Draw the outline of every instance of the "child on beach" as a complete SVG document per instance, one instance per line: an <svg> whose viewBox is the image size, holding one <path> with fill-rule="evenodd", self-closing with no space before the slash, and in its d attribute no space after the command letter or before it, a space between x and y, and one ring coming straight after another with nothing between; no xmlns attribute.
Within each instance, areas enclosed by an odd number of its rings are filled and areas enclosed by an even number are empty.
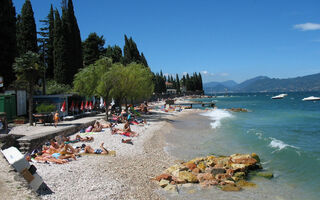
<svg viewBox="0 0 320 200"><path fill-rule="evenodd" d="M54 115L54 125L56 128L59 121L59 114L57 110L56 113Z"/></svg>

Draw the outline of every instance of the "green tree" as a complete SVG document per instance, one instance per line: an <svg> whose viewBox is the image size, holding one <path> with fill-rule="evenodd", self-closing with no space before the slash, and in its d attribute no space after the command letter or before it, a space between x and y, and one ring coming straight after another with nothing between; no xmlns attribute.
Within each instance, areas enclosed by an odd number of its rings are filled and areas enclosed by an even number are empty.
<svg viewBox="0 0 320 200"><path fill-rule="evenodd" d="M149 66L145 57L143 53L141 53L141 59L140 57L141 61L141 65L142 63L145 67L149 67Z"/></svg>
<svg viewBox="0 0 320 200"><path fill-rule="evenodd" d="M58 83L63 84L68 83L68 76L66 68L67 66L67 62L66 62L68 58L67 51L66 46L67 48L67 43L64 35L62 29L62 24L58 10L55 10L54 31L54 80Z"/></svg>
<svg viewBox="0 0 320 200"><path fill-rule="evenodd" d="M141 57L138 49L136 44L130 36L129 40L125 34L125 44L123 49L124 53L123 64L126 65L132 63L132 62L141 63Z"/></svg>
<svg viewBox="0 0 320 200"><path fill-rule="evenodd" d="M180 82L178 74L176 74L176 85L177 93L180 94L181 93L180 86Z"/></svg>
<svg viewBox="0 0 320 200"><path fill-rule="evenodd" d="M67 17L68 18L67 22L66 22L69 27L68 32L69 36L67 42L68 40L69 50L70 50L69 54L70 56L68 64L70 69L70 73L69 76L73 77L78 71L80 69L83 67L82 45L81 35L80 34L80 30L78 26L77 20L74 13L74 9L72 0L68 0ZM71 83L73 79L69 79L69 83Z"/></svg>
<svg viewBox="0 0 320 200"><path fill-rule="evenodd" d="M21 56L16 58L13 67L19 81L23 81L27 83L27 90L29 94L28 96L29 106L29 122L31 126L33 122L33 115L32 117L33 109L33 97L34 87L40 76L41 76L43 69L39 61L39 55L33 52L29 51L27 52Z"/></svg>
<svg viewBox="0 0 320 200"><path fill-rule="evenodd" d="M112 59L112 62L115 63L122 62L123 59L122 55L122 51L120 47L116 45L112 46L109 45L106 49L105 52L105 56Z"/></svg>
<svg viewBox="0 0 320 200"><path fill-rule="evenodd" d="M92 64L97 60L98 60L101 55L103 54L104 50L105 39L101 35L100 37L95 33L90 33L87 39L82 43L83 51L83 57L84 63L86 66Z"/></svg>
<svg viewBox="0 0 320 200"><path fill-rule="evenodd" d="M14 62L14 57L15 59L17 49L16 48L16 17L15 8L13 5L12 0L1 0L0 13L0 48L0 65L1 67L0 76L3 76L4 80L4 86L7 87L15 78L12 67L12 65Z"/></svg>
<svg viewBox="0 0 320 200"><path fill-rule="evenodd" d="M109 105L110 99L110 94L109 96L112 86L113 88L113 84L112 80L113 74L111 74L109 69L110 69L112 64L111 60L105 57L98 60L93 64L92 64L87 67L83 68L76 74L73 82L74 86L74 90L78 92L81 95L83 95L87 97L98 96L102 96L106 100L106 104ZM108 106L106 106L106 115L108 119Z"/></svg>
<svg viewBox="0 0 320 200"><path fill-rule="evenodd" d="M26 0L22 7L21 12L21 16L18 21L17 26L17 41L18 39L17 46L19 54L20 55L21 55L27 52L27 51L38 52L37 41L37 37L36 26L34 16L34 14L30 0Z"/></svg>

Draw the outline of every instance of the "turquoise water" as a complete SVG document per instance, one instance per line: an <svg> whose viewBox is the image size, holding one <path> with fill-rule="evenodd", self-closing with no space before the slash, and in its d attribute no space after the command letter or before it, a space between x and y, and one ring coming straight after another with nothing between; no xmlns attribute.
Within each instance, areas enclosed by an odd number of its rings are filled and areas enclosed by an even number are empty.
<svg viewBox="0 0 320 200"><path fill-rule="evenodd" d="M237 198L259 199L319 199L318 195L320 190L320 101L314 102L305 102L300 99L310 96L320 96L320 93L288 93L288 96L283 99L277 100L272 100L271 97L278 94L264 94L234 94L228 97L220 97L208 99L201 99L204 101L216 101L216 104L219 109L207 112L201 115L197 114L183 120L177 121L174 124L176 134L170 135L167 141L172 141L169 150L174 156L182 159L186 159L211 153L226 155L237 153L248 153L255 152L261 157L264 169L274 172L275 178L271 180L254 180L260 187L253 192L253 196L246 191L241 194L237 194ZM238 113L225 111L224 108L233 108L247 108L251 112L245 113ZM202 192L200 198L206 199L210 199L210 191L207 195ZM221 199L226 196L222 194ZM228 198L233 199L232 195Z"/></svg>

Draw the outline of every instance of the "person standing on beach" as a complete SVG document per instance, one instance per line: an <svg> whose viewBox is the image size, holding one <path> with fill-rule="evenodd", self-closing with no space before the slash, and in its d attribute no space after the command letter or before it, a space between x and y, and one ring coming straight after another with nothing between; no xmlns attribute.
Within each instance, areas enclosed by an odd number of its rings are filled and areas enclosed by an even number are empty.
<svg viewBox="0 0 320 200"><path fill-rule="evenodd" d="M56 113L55 112L53 119L54 117L54 125L56 128L59 121L59 114L57 110Z"/></svg>

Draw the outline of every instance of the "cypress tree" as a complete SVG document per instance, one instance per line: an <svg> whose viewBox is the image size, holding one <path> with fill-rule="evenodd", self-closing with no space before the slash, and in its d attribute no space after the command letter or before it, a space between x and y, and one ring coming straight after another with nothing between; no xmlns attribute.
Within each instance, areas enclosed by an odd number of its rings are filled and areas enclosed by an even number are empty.
<svg viewBox="0 0 320 200"><path fill-rule="evenodd" d="M71 62L67 63L70 65L70 72L69 76L74 76L78 71L80 69L83 67L82 47L82 44L80 32L78 25L77 20L74 13L74 9L72 0L68 0L68 8L67 13L69 29L70 33L69 38L69 43L71 51L70 54L71 56L69 60Z"/></svg>
<svg viewBox="0 0 320 200"><path fill-rule="evenodd" d="M12 0L1 0L0 15L0 48L0 65L1 67L0 76L3 76L4 83L4 87L7 87L15 78L15 76L13 70L12 65L14 62L14 57L15 59L17 49L16 48L16 17L15 8L13 5Z"/></svg>
<svg viewBox="0 0 320 200"><path fill-rule="evenodd" d="M62 24L58 10L55 10L54 31L54 79L56 82L65 84L66 83L68 78L67 77L66 68L67 64L66 62L67 58L66 45L67 45L65 37L62 30Z"/></svg>
<svg viewBox="0 0 320 200"><path fill-rule="evenodd" d="M95 61L99 59L99 57L103 54L104 48L105 40L102 35L100 37L95 33L90 33L88 37L83 43L83 56L84 64L87 66L94 63Z"/></svg>
<svg viewBox="0 0 320 200"><path fill-rule="evenodd" d="M180 82L178 74L176 74L176 85L177 93L179 94L181 92L180 87Z"/></svg>
<svg viewBox="0 0 320 200"><path fill-rule="evenodd" d="M48 41L46 45L47 51L47 55L46 59L47 65L46 74L47 78L53 78L54 76L54 53L53 55L54 48L54 44L53 46L54 40L54 12L52 4L51 3L50 11L47 17L48 25L47 23L48 29Z"/></svg>
<svg viewBox="0 0 320 200"><path fill-rule="evenodd" d="M141 58L139 51L136 44L130 36L129 40L126 35L124 35L125 39L125 44L123 50L124 54L123 63L125 65L129 64L133 62L140 63L146 66L148 65L146 60L143 54L143 58Z"/></svg>
<svg viewBox="0 0 320 200"><path fill-rule="evenodd" d="M141 53L141 65L142 63L145 67L149 67L146 59L143 53Z"/></svg>
<svg viewBox="0 0 320 200"><path fill-rule="evenodd" d="M17 46L19 53L20 56L28 51L36 52L38 51L37 42L37 37L36 26L34 16L34 14L30 0L26 0L24 4L23 5L21 12L21 16L17 24L18 28L17 34L17 40L20 40L17 42Z"/></svg>
<svg viewBox="0 0 320 200"><path fill-rule="evenodd" d="M198 76L199 78L199 90L202 91L203 91L203 85L201 73L200 72Z"/></svg>

